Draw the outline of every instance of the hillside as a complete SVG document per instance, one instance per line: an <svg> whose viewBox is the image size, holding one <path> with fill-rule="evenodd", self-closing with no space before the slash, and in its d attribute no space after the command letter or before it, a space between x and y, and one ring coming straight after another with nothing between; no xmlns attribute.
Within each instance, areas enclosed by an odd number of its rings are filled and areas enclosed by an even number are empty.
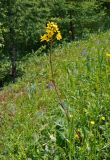
<svg viewBox="0 0 110 160"><path fill-rule="evenodd" d="M58 102L58 98L55 92L55 89L51 80L51 76L48 55L41 56L37 56L37 52L29 55L18 63L19 67L23 74L22 76L18 78L16 83L7 85L0 92L0 160L69 160L77 159L75 160L100 160L104 159L109 160L110 158L110 81L110 30L106 32L98 34L91 34L89 40L82 40L69 43L64 43L53 50L52 60L53 59L54 78L62 100L63 105L68 114L69 120L67 118L64 111L60 106Z"/></svg>

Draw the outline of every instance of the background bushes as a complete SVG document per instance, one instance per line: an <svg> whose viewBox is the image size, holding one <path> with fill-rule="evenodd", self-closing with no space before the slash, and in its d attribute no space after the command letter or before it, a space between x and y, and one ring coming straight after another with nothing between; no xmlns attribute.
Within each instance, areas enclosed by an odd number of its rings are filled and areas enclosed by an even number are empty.
<svg viewBox="0 0 110 160"><path fill-rule="evenodd" d="M101 31L110 27L110 2L102 0L102 1L95 0L91 1L83 0L78 1L72 0L30 0L5 0L1 0L0 5L0 50L1 48L0 54L11 62L11 73L14 79L16 72L16 62L19 58L19 60L28 53L41 47L40 36L43 32L43 29L47 21L51 20L57 22L60 27L63 37L63 41L70 41L88 37L88 34L91 32Z"/></svg>

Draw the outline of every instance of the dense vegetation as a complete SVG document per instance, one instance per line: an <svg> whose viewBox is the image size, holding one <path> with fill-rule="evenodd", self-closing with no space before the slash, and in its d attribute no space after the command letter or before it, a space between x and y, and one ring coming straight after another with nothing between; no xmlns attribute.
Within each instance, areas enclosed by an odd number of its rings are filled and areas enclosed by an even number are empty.
<svg viewBox="0 0 110 160"><path fill-rule="evenodd" d="M8 76L11 76L14 83L17 74L16 61L21 60L22 57L33 50L37 50L42 45L40 42L40 36L46 23L50 20L53 20L59 24L63 36L63 40L69 41L81 38L86 38L90 32L94 32L106 29L110 26L110 2L102 0L102 1L95 0L91 1L83 0L78 1L68 0L70 1L64 0L27 0L1 0L0 3L0 46L1 50L0 53L0 57L4 60L3 58L10 62L10 67L4 71L10 73ZM41 50L45 50L44 46ZM4 78L4 72L2 74ZM3 85L1 79L1 85ZM49 47L47 45L46 49ZM2 63L0 60L0 64ZM45 42L44 45L45 46Z"/></svg>
<svg viewBox="0 0 110 160"><path fill-rule="evenodd" d="M0 159L3 160L86 160L110 160L110 101L110 72L110 1L96 0L91 1L83 0L30 0L1 0L0 3ZM56 28L54 40L48 41L54 33L50 36L50 29L46 41L41 42L40 38L43 34L45 35L45 27L49 20L58 24L59 29ZM46 37L42 36L42 41Z"/></svg>
<svg viewBox="0 0 110 160"><path fill-rule="evenodd" d="M1 149L0 147L1 155L0 159L33 159L53 159L57 160L64 159L86 159L90 160L92 159L96 160L109 159L110 157L110 118L110 87L109 83L110 79L110 61L109 57L106 57L106 52L110 50L110 30L106 33L98 35L91 35L90 39L86 41L85 40L64 44L56 49L53 54L54 77L62 96L62 102L68 110L68 113L70 121L68 122L57 101L57 98L51 80L50 68L48 61L48 56L38 57L36 53L30 55L29 59L26 60L19 64L19 68L24 72L24 76L18 80L15 84L11 84L5 88L0 94L0 100L1 104L0 111L1 128L0 132L1 136Z"/></svg>

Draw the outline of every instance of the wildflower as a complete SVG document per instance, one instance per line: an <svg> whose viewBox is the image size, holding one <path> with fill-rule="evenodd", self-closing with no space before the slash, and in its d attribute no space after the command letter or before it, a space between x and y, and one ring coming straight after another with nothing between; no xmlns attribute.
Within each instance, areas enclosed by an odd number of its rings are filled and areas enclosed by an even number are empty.
<svg viewBox="0 0 110 160"><path fill-rule="evenodd" d="M50 32L49 30L47 34L49 39L51 39L53 37L54 33L54 32L50 30Z"/></svg>
<svg viewBox="0 0 110 160"><path fill-rule="evenodd" d="M41 35L41 41L47 41L47 42L51 40L54 35L55 35L57 40L61 40L62 38L62 37L57 24L53 22L49 22L48 21L47 26L45 29L46 35L45 33L42 37Z"/></svg>
<svg viewBox="0 0 110 160"><path fill-rule="evenodd" d="M50 81L47 85L48 89L53 89L54 87L54 85L52 81Z"/></svg>
<svg viewBox="0 0 110 160"><path fill-rule="evenodd" d="M109 57L110 57L110 52L106 52L106 56Z"/></svg>
<svg viewBox="0 0 110 160"><path fill-rule="evenodd" d="M89 122L93 125L96 123L93 121Z"/></svg>
<svg viewBox="0 0 110 160"><path fill-rule="evenodd" d="M45 35L41 36L41 42L44 41L49 41L49 38L47 34L43 34Z"/></svg>
<svg viewBox="0 0 110 160"><path fill-rule="evenodd" d="M61 34L58 30L58 32L56 36L57 40L61 40L62 38Z"/></svg>
<svg viewBox="0 0 110 160"><path fill-rule="evenodd" d="M105 117L103 116L102 115L101 120L105 121Z"/></svg>
<svg viewBox="0 0 110 160"><path fill-rule="evenodd" d="M86 56L87 54L87 53L84 49L81 53L81 55Z"/></svg>
<svg viewBox="0 0 110 160"><path fill-rule="evenodd" d="M57 24L53 22L48 22L47 24L46 31L47 33L49 29L50 30L54 32L58 32L59 29L58 28Z"/></svg>

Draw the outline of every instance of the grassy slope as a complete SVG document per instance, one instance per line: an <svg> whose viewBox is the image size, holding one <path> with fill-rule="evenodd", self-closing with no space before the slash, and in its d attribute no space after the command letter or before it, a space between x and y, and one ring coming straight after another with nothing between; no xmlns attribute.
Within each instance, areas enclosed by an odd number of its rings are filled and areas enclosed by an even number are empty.
<svg viewBox="0 0 110 160"><path fill-rule="evenodd" d="M91 35L90 39L86 41L82 41L66 44L62 47L58 47L54 52L53 56L53 63L55 80L58 86L66 107L68 108L70 116L72 120L69 126L64 115L60 109L54 89L49 86L51 79L50 71L49 67L48 56L38 57L34 54L27 60L25 60L19 64L25 75L15 84L10 84L10 86L5 87L3 91L0 92L0 116L1 128L0 132L1 138L0 142L1 146L0 149L1 153L0 158L4 160L14 160L30 158L33 159L56 159L54 160L66 159L75 157L80 160L85 158L90 159L104 159L110 158L109 152L110 148L110 119L109 121L110 113L110 83L110 62L109 58L105 56L105 52L110 50L110 31L97 35ZM62 149L61 139L66 139L69 143L68 148ZM64 136L58 136L56 126L59 122L63 129L58 131ZM92 120L95 124L91 124ZM69 138L72 134L73 138ZM72 142L75 145L71 146Z"/></svg>

